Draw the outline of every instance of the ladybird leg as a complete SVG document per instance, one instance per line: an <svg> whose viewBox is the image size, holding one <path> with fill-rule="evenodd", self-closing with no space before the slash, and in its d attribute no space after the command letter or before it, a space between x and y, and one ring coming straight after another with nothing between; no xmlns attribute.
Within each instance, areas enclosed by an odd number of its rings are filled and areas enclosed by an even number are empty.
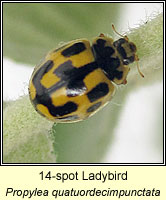
<svg viewBox="0 0 166 200"><path fill-rule="evenodd" d="M140 71L138 62L139 60L138 56L136 54L135 56L135 60L137 63L137 69L140 75L144 78L144 76L142 72Z"/></svg>
<svg viewBox="0 0 166 200"><path fill-rule="evenodd" d="M124 81L121 83L125 85L126 83L127 85L127 80L125 78Z"/></svg>

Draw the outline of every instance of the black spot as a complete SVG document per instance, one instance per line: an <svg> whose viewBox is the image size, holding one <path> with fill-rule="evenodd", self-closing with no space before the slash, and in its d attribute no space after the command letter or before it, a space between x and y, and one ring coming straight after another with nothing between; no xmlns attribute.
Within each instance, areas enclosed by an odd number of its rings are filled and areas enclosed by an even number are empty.
<svg viewBox="0 0 166 200"><path fill-rule="evenodd" d="M93 102L108 94L109 90L109 88L107 84L108 83L101 83L99 84L89 92L87 93L88 99L91 101L89 102Z"/></svg>
<svg viewBox="0 0 166 200"><path fill-rule="evenodd" d="M119 53L122 57L123 59L127 58L127 56L126 52L123 47L119 46L118 45L117 49Z"/></svg>
<svg viewBox="0 0 166 200"><path fill-rule="evenodd" d="M84 93L87 89L83 81L84 79L88 74L98 68L97 64L95 62L91 63L90 63L79 68L74 67L72 64L71 60L69 60L59 66L54 72L57 76L61 78L61 82L66 82L66 88L67 94L65 94L69 97L72 97L80 95Z"/></svg>
<svg viewBox="0 0 166 200"><path fill-rule="evenodd" d="M86 48L84 44L85 43L79 42L77 43L76 43L62 51L61 54L65 57L69 57L80 53L84 51Z"/></svg>
<svg viewBox="0 0 166 200"><path fill-rule="evenodd" d="M107 47L109 46L105 47L104 52L104 56L107 57L111 56L115 51L112 47ZM103 53L103 52L102 51L102 53Z"/></svg>
<svg viewBox="0 0 166 200"><path fill-rule="evenodd" d="M106 76L111 80L115 79L113 78L121 79L123 75L123 72L118 71L117 69L120 65L120 61L118 57L114 58L111 58L111 57L107 59L102 61L102 60L100 61L99 59L99 64L101 67Z"/></svg>
<svg viewBox="0 0 166 200"><path fill-rule="evenodd" d="M95 104L94 104L87 109L87 112L93 112L98 109L101 105L103 103L99 102Z"/></svg>
<svg viewBox="0 0 166 200"><path fill-rule="evenodd" d="M42 97L41 95L40 97L37 93L35 100L34 98L33 102L36 107L37 104L41 104L47 107L49 111L52 116L57 117L72 113L72 112L76 111L78 107L76 103L72 102L67 102L66 104L59 106L54 106L52 103L51 99L49 95L49 93L43 93Z"/></svg>
<svg viewBox="0 0 166 200"><path fill-rule="evenodd" d="M78 106L73 102L68 102L62 106L56 106L56 107L52 105L50 108L47 104L47 108L48 107L50 113L52 114L50 115L57 116L62 116L73 112L76 111Z"/></svg>
<svg viewBox="0 0 166 200"><path fill-rule="evenodd" d="M126 43L126 40L124 38L120 38L120 39L114 42L113 43L114 47L118 48L116 47L120 46L121 46L121 44Z"/></svg>
<svg viewBox="0 0 166 200"><path fill-rule="evenodd" d="M123 72L121 71L116 70L115 72L114 70L114 72L111 78L113 78L110 80L114 80L112 79L117 78L119 81L123 76Z"/></svg>
<svg viewBox="0 0 166 200"><path fill-rule="evenodd" d="M38 71L35 72L34 76L32 82L33 80L33 84L34 84L38 95L42 95L43 93L44 88L42 87L41 86L40 81L46 72L47 73L54 65L54 64L52 60L49 60L41 66Z"/></svg>
<svg viewBox="0 0 166 200"><path fill-rule="evenodd" d="M115 51L112 47L108 46L105 46L106 41L103 39L99 39L95 42L97 43L92 46L92 50L94 54L96 60L100 59L104 59L111 56Z"/></svg>
<svg viewBox="0 0 166 200"><path fill-rule="evenodd" d="M121 79L123 75L123 72L118 71L117 68L121 65L120 60L117 56L116 58L112 57L112 53L113 55L115 51L111 46L105 46L106 42L104 39L98 39L94 45L92 46L92 50L96 60L98 66L102 69L105 74L109 79L109 80L113 80L114 78ZM126 41L123 38L121 41L121 39L117 41L116 42L114 45L117 49L117 46L119 46Z"/></svg>
<svg viewBox="0 0 166 200"><path fill-rule="evenodd" d="M60 117L56 118L59 119L63 121L68 121L66 120L72 121L78 119L79 119L78 115L69 115L71 116L64 117Z"/></svg>
<svg viewBox="0 0 166 200"><path fill-rule="evenodd" d="M68 79L68 80L72 78L74 75L75 77L75 74L77 70L77 68L76 68L72 65L72 61L70 60L67 61L60 65L55 69L53 73L57 75L59 78L64 79Z"/></svg>
<svg viewBox="0 0 166 200"><path fill-rule="evenodd" d="M104 39L98 39L96 42L98 46L103 47L105 46L106 40Z"/></svg>
<svg viewBox="0 0 166 200"><path fill-rule="evenodd" d="M114 42L113 44L116 48L119 53L122 57L122 58L126 58L127 57L126 53L124 49L121 45L127 42L124 38L120 38L120 39Z"/></svg>
<svg viewBox="0 0 166 200"><path fill-rule="evenodd" d="M84 93L87 89L83 81L84 80L79 80L75 79L71 81L70 81L67 87L67 95L68 97L72 97L80 95Z"/></svg>
<svg viewBox="0 0 166 200"><path fill-rule="evenodd" d="M53 61L52 60L48 60L45 64L43 64L42 68L46 70L42 71L44 72L43 75L49 71L51 70L54 65Z"/></svg>
<svg viewBox="0 0 166 200"><path fill-rule="evenodd" d="M86 76L91 72L98 68L97 63L95 62L89 63L81 67L77 68L72 65L72 61L70 60L67 61L60 65L58 67L54 72L56 75L62 79L65 79L69 81L72 80L72 81L74 80L78 81L76 80L83 80L85 77Z"/></svg>
<svg viewBox="0 0 166 200"><path fill-rule="evenodd" d="M105 72L109 74L116 70L120 65L120 61L118 57L114 58L110 58L112 57L109 58L101 63L101 67Z"/></svg>

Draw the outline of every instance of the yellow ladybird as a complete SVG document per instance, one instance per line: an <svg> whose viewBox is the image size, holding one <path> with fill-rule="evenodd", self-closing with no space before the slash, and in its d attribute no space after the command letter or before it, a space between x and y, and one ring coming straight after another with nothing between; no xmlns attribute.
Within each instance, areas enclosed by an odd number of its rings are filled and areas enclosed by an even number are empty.
<svg viewBox="0 0 166 200"><path fill-rule="evenodd" d="M128 64L138 60L136 53L136 47L134 43L130 42L126 35L116 41L109 37L107 37L103 34L100 34L100 36L93 39L92 46L87 39L78 39L70 42L48 53L44 59L35 68L29 83L29 91L30 99L37 112L39 113L48 119L57 122L75 122L83 120L91 116L108 103L114 94L115 88L113 83L118 84L127 84L126 78L128 74L129 70ZM113 30L117 33L114 27L113 25ZM141 72L139 71L142 76Z"/></svg>

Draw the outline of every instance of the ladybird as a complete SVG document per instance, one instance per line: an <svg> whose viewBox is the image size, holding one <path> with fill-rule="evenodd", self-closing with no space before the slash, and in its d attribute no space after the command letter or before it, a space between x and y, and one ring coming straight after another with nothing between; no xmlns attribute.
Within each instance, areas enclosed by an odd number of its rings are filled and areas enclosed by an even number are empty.
<svg viewBox="0 0 166 200"><path fill-rule="evenodd" d="M48 53L42 61L35 68L30 80L29 87L29 91L30 99L36 111L46 118L55 122L77 122L85 119L93 115L108 103L115 93L115 85L126 84L127 82L126 78L130 69L128 65L138 60L136 53L136 46L133 42L129 42L128 37L120 34L116 31L114 25L112 25L113 30L122 38L115 41L111 38L101 34L97 37L93 39L92 46L87 39L79 39L69 42L58 48ZM143 76L143 75L138 68L139 73Z"/></svg>

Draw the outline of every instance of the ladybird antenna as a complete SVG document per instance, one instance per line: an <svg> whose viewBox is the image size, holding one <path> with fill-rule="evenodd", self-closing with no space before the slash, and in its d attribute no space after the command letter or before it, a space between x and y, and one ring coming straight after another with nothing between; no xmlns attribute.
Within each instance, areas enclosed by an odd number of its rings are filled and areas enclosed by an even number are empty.
<svg viewBox="0 0 166 200"><path fill-rule="evenodd" d="M137 55L135 55L135 60L137 64L137 69L140 75L144 78L144 76L142 72L140 70L138 60L139 62L139 59Z"/></svg>
<svg viewBox="0 0 166 200"><path fill-rule="evenodd" d="M115 33L121 37L122 37L126 40L128 41L128 37L125 35L123 35L116 31L114 24L112 24L112 28Z"/></svg>

